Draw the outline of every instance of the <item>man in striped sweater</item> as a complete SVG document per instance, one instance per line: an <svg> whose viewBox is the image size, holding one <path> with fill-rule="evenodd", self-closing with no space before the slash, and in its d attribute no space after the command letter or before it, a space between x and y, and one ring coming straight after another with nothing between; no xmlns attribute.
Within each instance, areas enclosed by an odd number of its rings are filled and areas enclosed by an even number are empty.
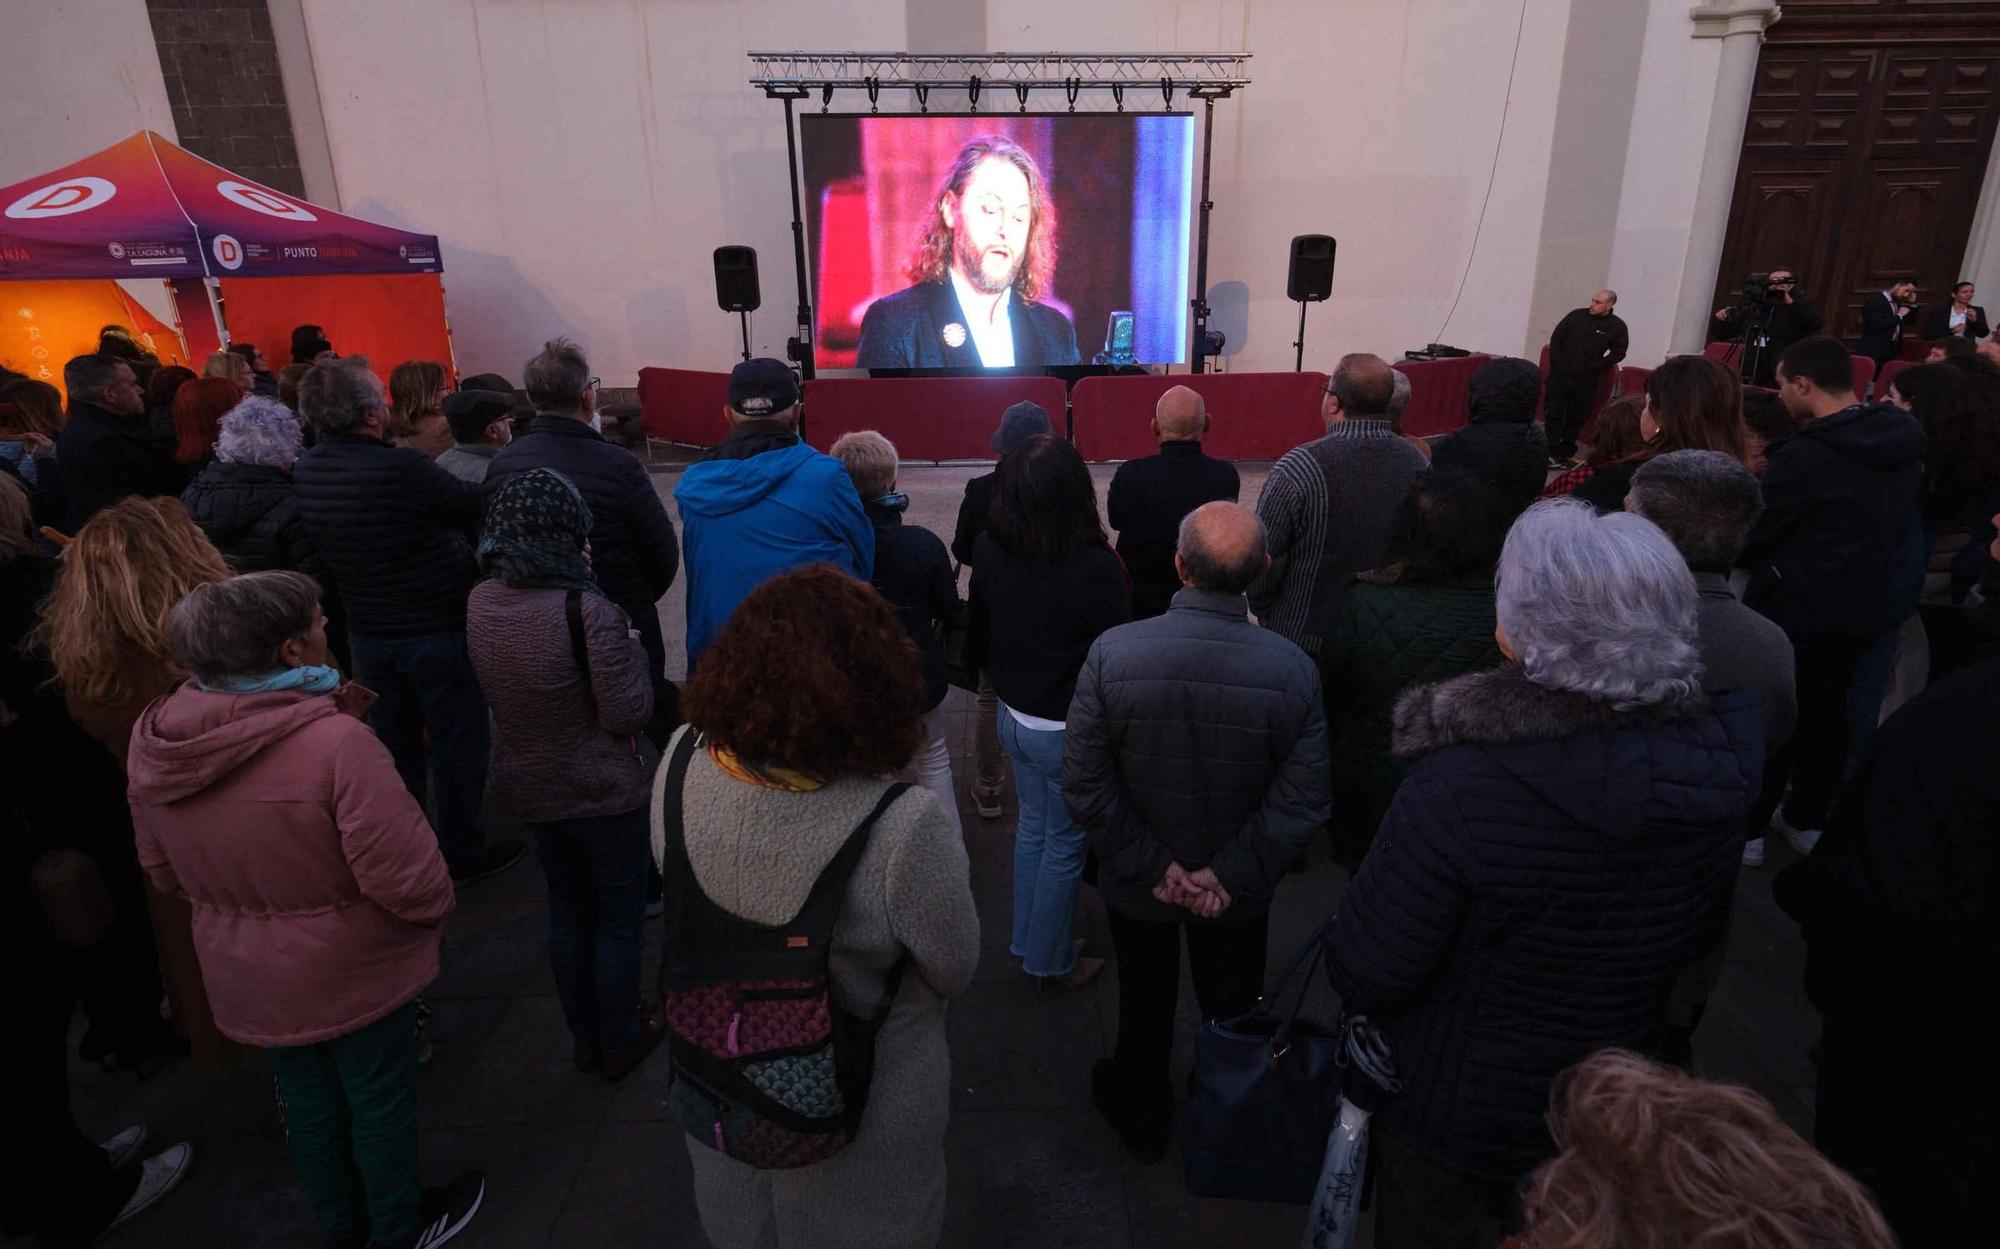
<svg viewBox="0 0 2000 1249"><path fill-rule="evenodd" d="M1426 461L1421 451L1393 431L1387 415L1394 389L1393 369L1376 355L1350 353L1338 362L1321 408L1328 434L1288 452L1275 465L1256 504L1267 533L1271 567L1249 592L1249 602L1259 621L1314 655L1346 581L1352 574L1378 567L1399 524L1403 502Z"/></svg>

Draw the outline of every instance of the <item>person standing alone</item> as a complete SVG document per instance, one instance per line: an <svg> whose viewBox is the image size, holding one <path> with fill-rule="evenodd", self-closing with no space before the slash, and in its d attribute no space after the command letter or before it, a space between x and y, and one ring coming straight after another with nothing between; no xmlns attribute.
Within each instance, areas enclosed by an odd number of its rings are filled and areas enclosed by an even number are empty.
<svg viewBox="0 0 2000 1249"><path fill-rule="evenodd" d="M1236 501L1241 483L1234 464L1205 455L1201 441L1210 423L1201 394L1178 384L1162 394L1150 427L1161 447L1158 454L1126 462L1115 472L1106 498L1110 524L1119 534L1115 548L1132 578L1134 619L1163 615L1183 583L1175 568L1176 533L1184 516L1211 501Z"/></svg>
<svg viewBox="0 0 2000 1249"><path fill-rule="evenodd" d="M1587 307L1572 310L1557 324L1549 343L1549 364L1544 399L1544 417L1551 466L1572 467L1577 451L1577 438L1590 413L1590 405L1604 370L1615 366L1626 357L1629 343L1628 328L1615 312L1617 293L1607 289L1596 292Z"/></svg>

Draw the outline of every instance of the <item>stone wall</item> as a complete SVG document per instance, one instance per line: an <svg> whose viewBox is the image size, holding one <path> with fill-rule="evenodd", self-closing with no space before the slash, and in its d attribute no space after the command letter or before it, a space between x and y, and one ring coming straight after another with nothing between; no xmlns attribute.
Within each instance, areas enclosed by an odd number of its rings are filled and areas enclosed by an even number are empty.
<svg viewBox="0 0 2000 1249"><path fill-rule="evenodd" d="M243 176L292 195L304 196L304 188L266 0L146 0L160 63L180 145Z"/></svg>

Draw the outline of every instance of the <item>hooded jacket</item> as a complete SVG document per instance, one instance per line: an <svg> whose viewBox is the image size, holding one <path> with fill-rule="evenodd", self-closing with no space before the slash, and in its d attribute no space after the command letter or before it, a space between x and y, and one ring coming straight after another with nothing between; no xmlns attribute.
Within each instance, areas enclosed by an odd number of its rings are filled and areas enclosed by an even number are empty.
<svg viewBox="0 0 2000 1249"><path fill-rule="evenodd" d="M237 573L292 569L320 579L323 570L316 547L300 513L289 475L280 469L263 465L215 461L208 464L182 494L182 501L191 516Z"/></svg>
<svg viewBox="0 0 2000 1249"><path fill-rule="evenodd" d="M234 1041L264 1047L303 1046L352 1032L397 1010L437 977L441 922L454 906L453 888L432 831L377 737L333 697L288 691L241 695L210 693L186 682L148 707L133 730L127 768L139 860L155 886L191 902L194 941L217 1027Z"/></svg>
<svg viewBox="0 0 2000 1249"><path fill-rule="evenodd" d="M1432 465L1439 469L1462 469L1499 484L1513 501L1524 507L1540 493L1546 481L1548 449L1545 435L1534 419L1543 381L1537 365L1519 358L1501 357L1488 362L1473 375L1468 388L1468 424L1442 438L1432 449Z"/></svg>
<svg viewBox="0 0 2000 1249"><path fill-rule="evenodd" d="M684 528L683 542L687 584L687 647L690 672L744 597L762 582L798 566L826 562L865 582L873 573L874 531L842 462L807 447L788 426L775 421L745 420L703 459L685 469L674 491Z"/></svg>
<svg viewBox="0 0 2000 1249"><path fill-rule="evenodd" d="M1798 433L1769 445L1762 485L1764 507L1737 562L1751 573L1743 601L1795 636L1873 637L1897 624L1908 597L1899 591L1899 558L1914 533L1927 439L1916 418L1888 404L1856 405L1807 423Z"/></svg>
<svg viewBox="0 0 2000 1249"><path fill-rule="evenodd" d="M1414 761L1326 937L1327 971L1347 1010L1365 1013L1384 1028L1403 1087L1378 1113L1407 1146L1453 1172L1513 1182L1554 1151L1544 1121L1555 1076L1602 1047L1656 1047L1674 980L1726 919L1748 808L1758 792L1764 755L1759 707L1753 695L1692 696L1678 705L1621 712L1577 694L1538 687L1512 664L1408 691L1396 705L1393 745Z"/></svg>

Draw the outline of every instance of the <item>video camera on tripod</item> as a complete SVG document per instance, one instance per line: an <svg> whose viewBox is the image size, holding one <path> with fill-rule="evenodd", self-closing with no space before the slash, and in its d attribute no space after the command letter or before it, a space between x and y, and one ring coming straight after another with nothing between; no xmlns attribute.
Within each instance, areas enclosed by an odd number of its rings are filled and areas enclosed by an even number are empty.
<svg viewBox="0 0 2000 1249"><path fill-rule="evenodd" d="M1788 274L1773 283L1769 274L1752 273L1748 278L1738 298L1739 305L1750 307L1773 306L1785 303L1796 286L1796 278Z"/></svg>

